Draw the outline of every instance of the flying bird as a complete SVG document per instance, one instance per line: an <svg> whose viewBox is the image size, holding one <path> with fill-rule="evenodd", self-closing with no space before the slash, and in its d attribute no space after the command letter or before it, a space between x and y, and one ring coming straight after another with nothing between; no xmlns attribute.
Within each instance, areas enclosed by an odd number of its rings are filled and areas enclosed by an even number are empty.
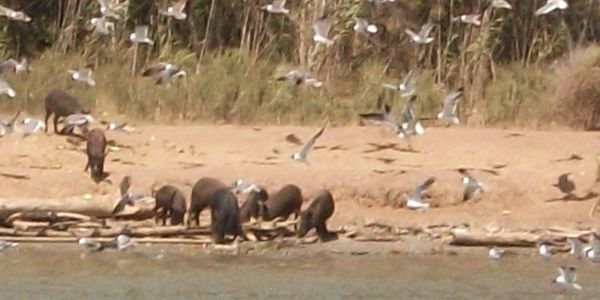
<svg viewBox="0 0 600 300"><path fill-rule="evenodd" d="M462 181L464 189L463 190L463 201L466 201L472 199L479 193L484 191L484 185L480 182L475 179L466 169L461 169L457 170L463 175Z"/></svg>
<svg viewBox="0 0 600 300"><path fill-rule="evenodd" d="M28 16L28 15L21 11L16 11L7 7L0 5L0 17L6 17L11 20L17 21L30 22L32 18Z"/></svg>
<svg viewBox="0 0 600 300"><path fill-rule="evenodd" d="M567 195L564 196L570 196L574 195L572 193L575 189L575 183L569 177L570 173L564 173L558 177L558 182L552 185L560 189L560 191Z"/></svg>
<svg viewBox="0 0 600 300"><path fill-rule="evenodd" d="M139 25L135 27L135 31L134 32L130 34L130 41L137 44L144 43L149 45L153 45L154 43L148 36L149 27L146 25Z"/></svg>
<svg viewBox="0 0 600 300"><path fill-rule="evenodd" d="M398 123L395 117L392 113L390 105L384 104L384 113L365 113L359 114L360 117L376 125L383 125L388 127L394 130L394 134L398 134L401 127Z"/></svg>
<svg viewBox="0 0 600 300"><path fill-rule="evenodd" d="M91 18L86 27L87 31L93 30L99 34L102 35L108 35L115 30L114 22L110 21L109 21L103 17L101 18Z"/></svg>
<svg viewBox="0 0 600 300"><path fill-rule="evenodd" d="M94 87L96 84L95 80L92 77L92 70L88 68L81 68L78 70L69 69L68 72L71 76L71 79L77 82L85 83L86 85L90 87Z"/></svg>
<svg viewBox="0 0 600 300"><path fill-rule="evenodd" d="M260 8L268 12L268 13L279 14L288 14L290 10L285 8L286 0L275 0L271 3Z"/></svg>
<svg viewBox="0 0 600 300"><path fill-rule="evenodd" d="M278 81L289 81L295 83L296 85L300 85L305 84L317 88L321 87L323 83L317 79L311 74L297 70L290 70L286 75L280 76L275 79Z"/></svg>
<svg viewBox="0 0 600 300"><path fill-rule="evenodd" d="M377 33L378 29L376 25L371 24L366 20L362 18L359 18L355 16L354 18L355 24L353 28L355 32L366 35L366 36L370 36Z"/></svg>
<svg viewBox="0 0 600 300"><path fill-rule="evenodd" d="M422 26L420 31L418 35L410 29L405 29L405 33L407 33L410 37L412 41L413 42L417 44L427 44L431 43L434 39L434 38L429 36L429 35L434 27L434 25L430 23L428 23L423 25Z"/></svg>
<svg viewBox="0 0 600 300"><path fill-rule="evenodd" d="M325 17L318 20L314 23L313 28L315 32L313 37L313 41L318 44L323 44L327 46L331 46L335 42L328 37L331 27L332 23L331 20Z"/></svg>
<svg viewBox="0 0 600 300"><path fill-rule="evenodd" d="M600 240L599 236L595 233L593 233L591 238L590 241L590 246L584 248L583 251L585 255L586 258L593 262L600 262Z"/></svg>
<svg viewBox="0 0 600 300"><path fill-rule="evenodd" d="M449 122L451 124L457 125L460 123L457 114L457 108L459 100L462 98L463 92L463 88L461 87L455 92L449 94L443 101L443 107L441 112L437 114L437 119Z"/></svg>
<svg viewBox="0 0 600 300"><path fill-rule="evenodd" d="M233 189L236 194L242 193L245 194L249 193L253 191L256 192L260 192L260 188L256 185L241 179L237 180L233 183Z"/></svg>
<svg viewBox="0 0 600 300"><path fill-rule="evenodd" d="M4 74L10 72L12 72L18 74L23 72L30 71L30 69L29 64L27 58L22 57L20 61L11 58L1 63L0 64L0 74Z"/></svg>
<svg viewBox="0 0 600 300"><path fill-rule="evenodd" d="M142 77L157 76L156 84L160 85L168 83L172 78L179 77L186 77L186 72L180 68L172 64L168 63L162 63L162 62L151 66L142 72Z"/></svg>
<svg viewBox="0 0 600 300"><path fill-rule="evenodd" d="M302 147L301 151L292 155L292 159L296 161L301 162L308 164L308 163L307 159L308 155L313 148L314 144L319 137L323 134L325 127L322 127L319 132L316 133L312 138L308 140L304 146Z"/></svg>
<svg viewBox="0 0 600 300"><path fill-rule="evenodd" d="M4 78L0 77L0 95L6 95L10 98L14 98L16 96L16 92L14 90L10 85Z"/></svg>
<svg viewBox="0 0 600 300"><path fill-rule="evenodd" d="M184 12L186 4L187 4L187 0L180 0L176 2L173 5L168 7L166 11L161 11L161 14L168 17L172 17L178 20L183 20L187 18L187 14Z"/></svg>
<svg viewBox="0 0 600 300"><path fill-rule="evenodd" d="M477 26L481 26L481 15L479 14L474 14L470 15L461 15L454 18L453 17L453 21L459 21L463 23L472 25Z"/></svg>
<svg viewBox="0 0 600 300"><path fill-rule="evenodd" d="M120 4L118 0L98 0L98 2L100 6L100 11L104 18L105 17L110 17L115 19L119 19L120 17L118 13L119 11L124 9L128 4L128 1L123 1L125 2L121 3Z"/></svg>
<svg viewBox="0 0 600 300"><path fill-rule="evenodd" d="M131 192L132 177L128 175L123 177L123 178L119 185L119 190L121 198L113 210L111 215L115 215L124 210L126 205L134 206L138 201L144 198L143 194Z"/></svg>
<svg viewBox="0 0 600 300"><path fill-rule="evenodd" d="M576 268L573 266L560 266L559 269L560 275L553 280L552 282L561 284L569 288L575 289L578 290L582 290L582 286L577 283L576 282L577 276L576 272Z"/></svg>
<svg viewBox="0 0 600 300"><path fill-rule="evenodd" d="M494 8L509 9L509 10L512 9L512 5L505 0L492 0L491 6Z"/></svg>
<svg viewBox="0 0 600 300"><path fill-rule="evenodd" d="M538 9L535 13L536 16L547 14L557 9L562 10L566 10L568 7L568 3L564 0L547 0L546 4Z"/></svg>
<svg viewBox="0 0 600 300"><path fill-rule="evenodd" d="M417 210L421 211L426 209L430 207L430 203L424 203L422 200L422 193L432 185L436 181L435 177L430 177L422 183L417 185L410 195L406 196L406 207L413 210Z"/></svg>
<svg viewBox="0 0 600 300"><path fill-rule="evenodd" d="M583 245L581 241L578 236L569 236L571 237L567 237L567 242L569 243L570 247L570 255L577 258L582 258L580 257L584 254L583 251Z"/></svg>
<svg viewBox="0 0 600 300"><path fill-rule="evenodd" d="M402 97L408 97L412 95L416 94L416 92L410 82L411 82L414 72L412 69L406 76L402 82L396 85L392 84L383 84L383 87L399 92L400 92Z"/></svg>
<svg viewBox="0 0 600 300"><path fill-rule="evenodd" d="M420 121L421 119L415 117L414 113L412 108L417 98L417 95L412 95L408 100L403 108L402 113L403 121L401 125L401 131L397 134L401 139L410 135L420 135L424 134L424 128Z"/></svg>

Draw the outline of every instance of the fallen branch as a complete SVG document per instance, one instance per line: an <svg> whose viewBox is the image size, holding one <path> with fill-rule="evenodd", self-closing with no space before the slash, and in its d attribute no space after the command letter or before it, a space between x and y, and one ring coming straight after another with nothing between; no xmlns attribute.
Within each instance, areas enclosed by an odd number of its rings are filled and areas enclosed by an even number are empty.
<svg viewBox="0 0 600 300"><path fill-rule="evenodd" d="M463 231L456 230L451 232L451 237L450 244L457 246L487 246L510 247L534 247L540 239L540 235L534 234L528 232L498 233L488 233L480 231Z"/></svg>

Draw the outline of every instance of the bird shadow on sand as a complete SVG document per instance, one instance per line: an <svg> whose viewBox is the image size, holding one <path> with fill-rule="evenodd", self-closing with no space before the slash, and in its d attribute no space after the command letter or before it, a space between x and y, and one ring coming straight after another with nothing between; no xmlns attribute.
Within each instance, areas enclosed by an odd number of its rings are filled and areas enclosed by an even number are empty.
<svg viewBox="0 0 600 300"><path fill-rule="evenodd" d="M348 150L348 148L343 146L344 145L337 145L329 147L329 150L332 151L344 151Z"/></svg>
<svg viewBox="0 0 600 300"><path fill-rule="evenodd" d="M383 151L388 150L392 150L400 152L410 152L417 153L419 152L410 147L406 148L400 148L400 146L396 143L379 144L375 143L368 143L369 146L373 148L365 150L364 149L363 153L371 153Z"/></svg>
<svg viewBox="0 0 600 300"><path fill-rule="evenodd" d="M178 164L182 165L183 169L190 169L203 167L204 165L203 163L193 162L187 162L179 161Z"/></svg>
<svg viewBox="0 0 600 300"><path fill-rule="evenodd" d="M19 180L28 180L32 179L28 176L26 175L15 174L5 173L0 173L0 176L7 178Z"/></svg>
<svg viewBox="0 0 600 300"><path fill-rule="evenodd" d="M278 165L280 164L276 162L271 162L257 161L253 161L250 163L258 165L267 165L271 166Z"/></svg>
<svg viewBox="0 0 600 300"><path fill-rule="evenodd" d="M568 201L568 202L573 201L586 201L594 198L598 196L598 194L594 192L591 191L586 194L582 196L580 196L573 194L567 194L562 197L549 199L545 201L547 202Z"/></svg>

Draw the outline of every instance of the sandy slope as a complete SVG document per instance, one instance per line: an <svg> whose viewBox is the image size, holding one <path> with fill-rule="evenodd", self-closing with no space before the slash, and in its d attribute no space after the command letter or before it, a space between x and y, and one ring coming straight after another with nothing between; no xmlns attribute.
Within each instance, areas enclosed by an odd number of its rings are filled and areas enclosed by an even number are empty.
<svg viewBox="0 0 600 300"><path fill-rule="evenodd" d="M58 197L88 193L114 193L123 175L131 174L134 179L134 188L148 193L153 182L178 184L188 196L194 182L203 176L214 176L228 183L242 177L273 190L287 183L295 183L302 188L307 199L323 188L332 189L337 202L337 208L333 221L333 225L374 220L398 225L445 223L468 223L477 227L503 226L518 227L599 225L600 213L595 220L587 215L594 200L550 203L545 200L561 197L561 193L551 185L561 173L572 171L579 195L586 194L595 179L596 155L600 149L600 136L595 133L561 131L543 132L526 131L517 136L511 134L517 132L497 129L433 128L411 141L416 152L405 152L406 144L384 129L376 127L355 127L327 128L310 157L310 165L298 164L289 158L300 147L285 141L285 136L292 132L305 141L319 128L286 127L189 126L141 126L136 134L108 132L108 138L133 148L110 153L105 165L113 184L103 183L97 186L83 172L86 158L83 152L76 149L62 137L42 134L25 138L14 135L0 139L0 172L30 176L29 180L0 177L0 197ZM459 174L453 169L461 166L492 169L494 165L504 165L497 176L483 171L473 171L474 176L485 183L489 191L471 203L460 203L461 183ZM416 212L391 205L401 203L405 192L429 176L435 176L437 181L428 192L433 208L425 212ZM584 160L556 161L573 153L581 155Z"/></svg>

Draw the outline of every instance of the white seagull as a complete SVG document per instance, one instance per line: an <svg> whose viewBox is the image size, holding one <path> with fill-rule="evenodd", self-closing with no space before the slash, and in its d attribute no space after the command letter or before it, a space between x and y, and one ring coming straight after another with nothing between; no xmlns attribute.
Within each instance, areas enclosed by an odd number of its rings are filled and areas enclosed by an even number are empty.
<svg viewBox="0 0 600 300"><path fill-rule="evenodd" d="M428 188L436 181L435 177L430 177L415 188L410 195L406 196L406 207L410 209L415 210L422 211L430 207L430 203L424 203L422 200L422 193Z"/></svg>
<svg viewBox="0 0 600 300"><path fill-rule="evenodd" d="M133 132L136 130L135 127L131 126L126 123L119 124L111 122L107 122L106 125L106 130L109 131L113 131L129 133Z"/></svg>
<svg viewBox="0 0 600 300"><path fill-rule="evenodd" d="M536 16L547 14L557 9L564 10L568 9L568 3L564 0L547 0L546 4L538 9L535 13Z"/></svg>
<svg viewBox="0 0 600 300"><path fill-rule="evenodd" d="M362 18L355 17L352 18L354 18L355 24L353 28L355 32L369 36L374 34L378 32L378 29L376 25L370 24L369 25L368 21Z"/></svg>
<svg viewBox="0 0 600 300"><path fill-rule="evenodd" d="M135 244L134 240L132 239L128 236L124 234L119 234L116 239L117 249L120 251L124 251L134 246Z"/></svg>
<svg viewBox="0 0 600 300"><path fill-rule="evenodd" d="M31 17L30 17L23 12L21 11L16 11L12 9L0 5L0 16L2 17L6 17L11 20L27 22L31 22Z"/></svg>
<svg viewBox="0 0 600 300"><path fill-rule="evenodd" d="M313 37L313 41L318 44L323 44L327 46L331 46L334 42L328 37L331 27L331 20L330 20L325 17L316 21L313 26L315 33Z"/></svg>
<svg viewBox="0 0 600 300"><path fill-rule="evenodd" d="M271 3L260 8L268 12L268 13L279 14L288 14L290 10L285 8L286 0L275 0Z"/></svg>
<svg viewBox="0 0 600 300"><path fill-rule="evenodd" d="M455 92L451 93L444 99L443 104L443 108L441 112L437 114L437 119L449 122L449 123L457 125L460 123L458 118L456 114L457 114L457 109L458 103L461 98L463 94L463 88L461 87Z"/></svg>
<svg viewBox="0 0 600 300"><path fill-rule="evenodd" d="M413 69L412 71L411 69L402 82L396 85L392 84L383 84L383 87L396 91L401 93L401 97L408 97L413 95L417 93L416 92L410 82L411 82L414 73Z"/></svg>
<svg viewBox="0 0 600 300"><path fill-rule="evenodd" d="M24 137L38 132L46 128L46 127L43 121L38 119L32 118L24 118L24 119L20 125L19 125L18 129L24 133Z"/></svg>
<svg viewBox="0 0 600 300"><path fill-rule="evenodd" d="M508 9L512 9L512 5L505 0L492 0L492 2L491 6L494 8Z"/></svg>
<svg viewBox="0 0 600 300"><path fill-rule="evenodd" d="M256 185L241 179L234 181L233 188L234 192L237 194L241 193L245 194L249 193L253 191L256 192L260 192L260 188Z"/></svg>
<svg viewBox="0 0 600 300"><path fill-rule="evenodd" d="M583 249L586 258L594 262L600 262L600 239L597 234L592 234L591 240L590 241L591 245Z"/></svg>
<svg viewBox="0 0 600 300"><path fill-rule="evenodd" d="M413 42L417 44L427 44L431 43L434 39L433 37L429 37L429 35L434 27L434 25L430 23L428 23L423 25L422 26L420 31L418 35L410 29L405 29L405 33L407 33L410 37L412 41Z"/></svg>
<svg viewBox="0 0 600 300"><path fill-rule="evenodd" d="M401 125L401 131L397 134L401 138L407 137L409 135L420 135L424 134L424 128L421 123L419 119L415 117L412 108L417 98L417 95L412 95L407 101L402 111L403 121Z"/></svg>
<svg viewBox="0 0 600 300"><path fill-rule="evenodd" d="M470 15L461 15L454 18L453 17L453 21L459 21L463 23L472 25L477 26L481 26L481 15L479 14L474 14Z"/></svg>
<svg viewBox="0 0 600 300"><path fill-rule="evenodd" d="M322 127L319 132L316 133L312 138L308 140L302 148L301 151L292 155L292 159L298 162L303 162L301 163L309 164L308 163L307 159L308 155L313 148L314 144L319 137L323 134L325 127Z"/></svg>
<svg viewBox="0 0 600 300"><path fill-rule="evenodd" d="M480 182L475 179L467 170L463 169L459 169L459 171L463 176L462 181L464 189L463 192L463 201L469 200L473 198L480 192L484 192L484 185Z"/></svg>
<svg viewBox="0 0 600 300"><path fill-rule="evenodd" d="M504 249L498 249L495 247L491 247L493 248L490 248L488 255L489 258L493 260L499 260L506 254L506 250Z"/></svg>
<svg viewBox="0 0 600 300"><path fill-rule="evenodd" d="M4 78L0 77L0 95L6 95L10 98L14 98L16 95L15 91L14 90L10 85Z"/></svg>
<svg viewBox="0 0 600 300"><path fill-rule="evenodd" d="M72 114L67 116L64 120L65 125L78 126L85 126L95 122L95 120L91 115L87 114Z"/></svg>
<svg viewBox="0 0 600 300"><path fill-rule="evenodd" d="M142 72L142 77L157 76L156 84L160 85L168 83L172 78L179 77L186 77L186 72L180 68L172 64L168 63L162 63L162 62L151 66Z"/></svg>
<svg viewBox="0 0 600 300"><path fill-rule="evenodd" d="M553 257L552 256L554 252L549 245L545 244L541 244L538 250L539 255L547 259L551 257Z"/></svg>
<svg viewBox="0 0 600 300"><path fill-rule="evenodd" d="M141 43L145 43L149 45L153 45L154 43L148 36L149 27L146 25L137 25L134 32L130 34L130 38L129 36L130 41L137 44Z"/></svg>
<svg viewBox="0 0 600 300"><path fill-rule="evenodd" d="M582 290L582 286L577 283L576 282L577 276L576 272L576 268L573 266L560 266L559 269L560 275L553 280L552 282L561 284L569 288L575 289L578 290Z"/></svg>
<svg viewBox="0 0 600 300"><path fill-rule="evenodd" d="M178 20L183 20L187 18L187 14L184 12L186 4L187 4L187 0L179 0L171 6L168 7L166 11L161 11L161 14L168 17L172 17Z"/></svg>
<svg viewBox="0 0 600 300"><path fill-rule="evenodd" d="M81 68L78 70L69 69L68 72L71 76L72 80L83 83L90 87L94 87L96 84L95 80L92 77L92 70L88 68Z"/></svg>
<svg viewBox="0 0 600 300"><path fill-rule="evenodd" d="M290 70L286 75L277 77L276 80L279 81L290 81L298 85L304 84L312 86L316 88L320 88L323 83L317 79L311 74L297 70Z"/></svg>
<svg viewBox="0 0 600 300"><path fill-rule="evenodd" d="M115 30L114 22L106 20L103 16L102 18L94 18L90 19L90 20L86 27L87 30L93 30L99 34L102 35L108 35Z"/></svg>

